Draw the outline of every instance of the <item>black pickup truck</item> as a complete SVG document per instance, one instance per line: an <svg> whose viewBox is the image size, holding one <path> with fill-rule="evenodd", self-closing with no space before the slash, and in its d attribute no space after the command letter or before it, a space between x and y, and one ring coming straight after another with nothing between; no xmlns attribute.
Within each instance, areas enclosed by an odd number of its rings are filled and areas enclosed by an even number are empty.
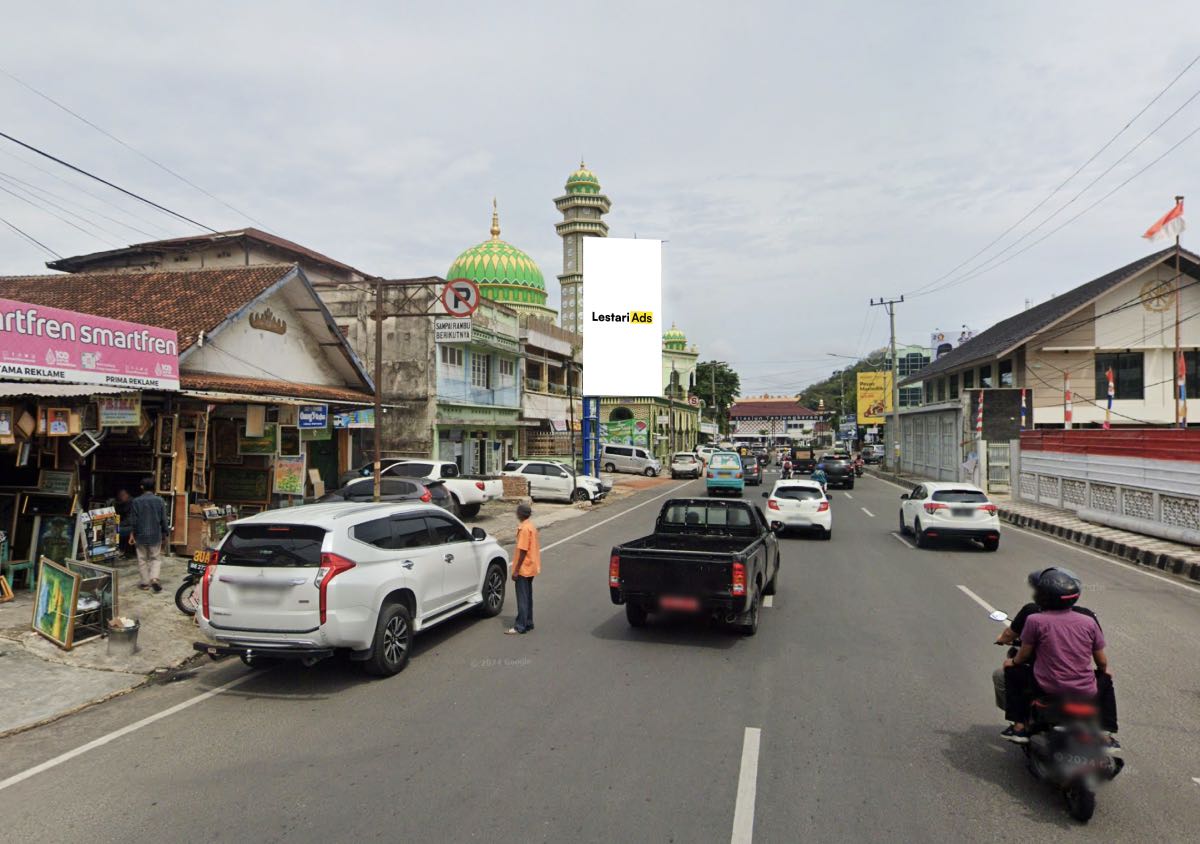
<svg viewBox="0 0 1200 844"><path fill-rule="evenodd" d="M669 612L710 615L735 626L745 635L755 635L763 596L775 594L779 567L779 544L760 509L749 502L691 498L668 500L661 508L653 533L612 548L609 570L610 595L614 604L624 604L628 621L634 627L644 626L650 613Z"/></svg>

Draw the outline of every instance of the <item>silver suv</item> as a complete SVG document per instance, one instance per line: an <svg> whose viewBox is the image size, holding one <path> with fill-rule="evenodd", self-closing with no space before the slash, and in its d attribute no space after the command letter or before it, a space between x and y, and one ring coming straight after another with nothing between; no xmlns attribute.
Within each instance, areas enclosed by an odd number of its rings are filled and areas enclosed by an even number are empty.
<svg viewBox="0 0 1200 844"><path fill-rule="evenodd" d="M661 464L659 460L653 457L643 448L635 446L611 444L602 444L601 465L606 472L625 472L645 475L651 477L658 475L661 471Z"/></svg>
<svg viewBox="0 0 1200 844"><path fill-rule="evenodd" d="M470 610L491 618L503 608L508 574L508 555L481 527L470 530L446 510L424 503L366 504L339 502L268 511L233 523L217 549L211 553L200 585L199 627L210 642L197 642L195 648L213 655L236 654L248 664L284 658L312 664L342 649L372 673L390 676L406 666L414 633Z"/></svg>

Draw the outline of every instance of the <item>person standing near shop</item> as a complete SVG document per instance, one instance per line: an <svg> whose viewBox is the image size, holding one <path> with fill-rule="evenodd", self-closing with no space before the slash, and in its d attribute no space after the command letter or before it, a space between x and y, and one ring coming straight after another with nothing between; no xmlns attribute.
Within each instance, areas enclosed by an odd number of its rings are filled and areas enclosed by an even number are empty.
<svg viewBox="0 0 1200 844"><path fill-rule="evenodd" d="M119 539L119 551L122 557L127 559L133 555L133 548L130 541L132 533L132 498L127 489L121 488L116 492L115 503L115 509L119 519L118 525Z"/></svg>
<svg viewBox="0 0 1200 844"><path fill-rule="evenodd" d="M540 548L538 532L531 519L532 511L529 504L521 503L517 508L518 525L515 561L512 568L517 596L518 609L514 626L506 631L507 635L524 634L534 629L532 610L532 588L533 580L540 572Z"/></svg>
<svg viewBox="0 0 1200 844"><path fill-rule="evenodd" d="M156 593L162 590L159 578L162 560L163 547L167 540L169 528L164 501L154 493L154 478L148 477L141 480L141 494L131 502L132 533L130 540L136 549L140 578L139 588L143 590L151 589Z"/></svg>

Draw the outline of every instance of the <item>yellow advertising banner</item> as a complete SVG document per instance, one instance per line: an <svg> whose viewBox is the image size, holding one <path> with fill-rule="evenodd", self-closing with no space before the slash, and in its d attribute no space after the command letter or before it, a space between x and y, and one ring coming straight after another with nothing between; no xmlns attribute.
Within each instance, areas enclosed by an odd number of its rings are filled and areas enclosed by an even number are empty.
<svg viewBox="0 0 1200 844"><path fill-rule="evenodd" d="M859 372L857 376L857 421L859 425L869 425L884 424L886 415L893 410L892 397L892 372Z"/></svg>

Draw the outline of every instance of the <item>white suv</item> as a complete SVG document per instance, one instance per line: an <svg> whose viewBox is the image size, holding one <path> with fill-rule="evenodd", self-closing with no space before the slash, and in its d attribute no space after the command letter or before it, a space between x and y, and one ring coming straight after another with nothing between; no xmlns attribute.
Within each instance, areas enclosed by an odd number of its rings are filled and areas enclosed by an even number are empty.
<svg viewBox="0 0 1200 844"><path fill-rule="evenodd" d="M832 535L832 512L829 499L819 483L808 480L778 480L770 493L762 493L767 500L767 521L778 534L790 529L815 531L822 539L829 540Z"/></svg>
<svg viewBox="0 0 1200 844"><path fill-rule="evenodd" d="M999 548L1000 524L996 507L981 489L970 484L942 482L928 482L919 485L910 493L903 494L899 517L899 527L902 534L913 533L918 547L926 548L936 539L972 539L980 541L986 551L995 551Z"/></svg>
<svg viewBox="0 0 1200 844"><path fill-rule="evenodd" d="M530 497L535 500L555 499L574 502L592 501L597 502L604 498L611 488L611 484L585 474L577 473L573 477L568 467L549 460L522 460L505 463L502 475L524 477L529 483Z"/></svg>
<svg viewBox="0 0 1200 844"><path fill-rule="evenodd" d="M200 587L199 627L212 642L196 642L196 649L213 655L237 654L248 664L275 658L299 659L310 665L343 649L372 673L390 676L406 666L415 633L471 609L484 617L496 616L503 607L508 575L508 555L483 529L468 530L458 519L436 506L421 503L367 504L337 502L269 511L235 522L209 559Z"/></svg>

